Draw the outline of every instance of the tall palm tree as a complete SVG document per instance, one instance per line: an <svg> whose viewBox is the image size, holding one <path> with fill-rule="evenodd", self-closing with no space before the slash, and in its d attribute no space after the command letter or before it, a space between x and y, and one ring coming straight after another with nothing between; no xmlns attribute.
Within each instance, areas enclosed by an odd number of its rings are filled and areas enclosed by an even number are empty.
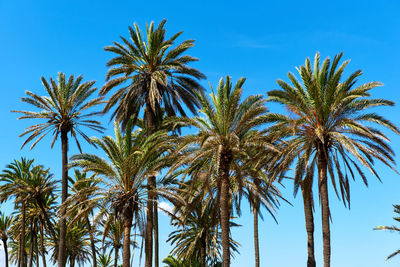
<svg viewBox="0 0 400 267"><path fill-rule="evenodd" d="M268 91L269 100L285 105L290 115L276 114L270 114L269 122L276 123L267 130L282 138L286 139L288 145L282 152L283 158L279 160L285 168L296 159L295 178L295 189L299 188L303 180L311 184L314 169L317 168L318 186L321 206L322 220L324 266L329 267L331 254L330 235L330 216L328 190L328 174L337 196L342 199L345 205L350 205L349 175L354 179L357 172L367 186L367 178L359 165L363 166L379 179L379 175L373 167L375 158L394 170L394 153L389 144L390 139L375 126L381 126L399 134L399 129L392 123L376 113L370 112L369 108L381 106L394 106L393 102L388 100L371 98L370 90L383 84L376 82L369 82L356 87L357 78L362 74L360 69L343 80L343 72L349 61L339 64L342 54L335 56L332 63L328 57L320 65L320 54L316 53L313 68L310 59L306 59L305 65L298 68L302 82L298 81L292 73L287 74L292 85L278 79L281 89Z"/></svg>
<svg viewBox="0 0 400 267"><path fill-rule="evenodd" d="M199 133L183 136L179 142L179 149L176 149L177 159L171 170L176 169L180 166L189 165L185 173L193 173L192 177L197 177L196 172L203 171L205 167L209 165L211 177L215 177L214 184L217 188L220 208L223 255L223 266L230 267L230 252L229 239L230 233L229 224L232 208L231 187L232 179L240 179L240 176L231 176L231 172L240 173L241 163L248 156L246 152L251 148L271 146L264 135L255 129L264 123L264 118L267 112L265 101L261 95L250 96L241 103L242 86L245 81L243 77L233 87L231 82L230 77L226 77L226 81L221 79L216 93L211 92L211 100L203 93L198 94L202 107L201 112L205 117L186 118L178 119L178 123L182 123L197 128Z"/></svg>
<svg viewBox="0 0 400 267"><path fill-rule="evenodd" d="M23 97L22 101L40 109L40 111L12 111L23 114L19 119L40 119L44 122L28 127L20 136L28 136L22 147L31 141L35 140L31 146L31 149L50 132L53 134L52 147L59 136L61 137L62 157L62 188L61 201L62 203L67 199L68 193L68 154L68 133L74 138L79 149L81 152L81 147L77 138L80 136L90 143L89 137L82 131L80 127L86 127L102 133L103 128L100 123L91 117L99 115L99 112L91 112L87 113L87 109L102 103L102 97L100 97L89 100L89 97L97 90L93 86L96 81L90 81L81 83L84 77L71 75L67 81L64 73L58 73L58 82L51 78L48 82L43 76L41 79L48 96L40 96L30 91L26 91L27 97ZM65 242L66 228L65 209L61 208L59 250L60 248L58 263L60 267L64 267L66 262L65 255Z"/></svg>
<svg viewBox="0 0 400 267"><path fill-rule="evenodd" d="M376 230L387 230L391 232L395 232L400 233L400 228L396 226L392 225L394 226L379 226L373 229ZM396 216L399 216L400 212L400 205L393 205L394 209L394 211L396 214ZM400 249L398 250L397 250L393 253L389 255L386 259L386 260L390 259L395 256L400 254ZM400 217L393 217L393 218L396 222L400 222Z"/></svg>
<svg viewBox="0 0 400 267"><path fill-rule="evenodd" d="M124 231L123 254L123 267L129 267L131 255L130 248L131 243L130 239L133 220L135 220L135 225L141 224L144 201L146 201L147 188L144 184L145 180L156 171L158 171L158 167L162 162L161 156L169 145L166 141L166 134L163 132L157 132L150 136L144 131L139 130L134 133L131 132L135 121L133 119L127 124L125 133L123 136L117 122L115 125L115 139L109 136L101 138L92 138L92 142L102 149L107 156L108 160L92 154L80 154L72 157L71 166L78 166L82 168L84 172L92 172L105 178L106 189L102 190L102 195L99 199L103 206L111 206L117 215L123 217ZM155 154L160 155L157 162L155 159Z"/></svg>
<svg viewBox="0 0 400 267"><path fill-rule="evenodd" d="M125 126L132 115L136 115L144 106L144 117L149 135L156 132L157 118L163 106L168 116L174 116L178 113L186 117L182 103L194 114L199 104L195 94L203 89L197 81L206 77L199 71L187 65L199 59L183 54L190 48L194 46L194 40L187 40L175 45L175 41L183 32L178 32L168 39L166 39L165 19L156 28L153 22L146 26L146 39L135 22L134 27L129 27L130 40L121 36L122 44L114 42L114 45L105 47L106 51L112 52L116 56L107 63L108 71L106 77L107 82L100 90L101 95L107 94L111 89L119 87L109 99L104 110L106 112L117 106L111 117L114 118ZM158 224L153 217L153 211L158 212L153 204L156 197L150 189L147 211L145 250L146 256L145 267L152 267L153 221ZM155 240L155 266L158 267L158 240ZM152 189L155 185L155 177L149 177L148 184ZM156 239L159 233L155 233ZM157 230L157 224L154 229Z"/></svg>
<svg viewBox="0 0 400 267"><path fill-rule="evenodd" d="M9 237L9 231L14 222L14 217L12 216L7 216L4 214L0 212L0 239L2 242L5 255L5 259L6 267L10 266L9 265L8 250L7 241Z"/></svg>

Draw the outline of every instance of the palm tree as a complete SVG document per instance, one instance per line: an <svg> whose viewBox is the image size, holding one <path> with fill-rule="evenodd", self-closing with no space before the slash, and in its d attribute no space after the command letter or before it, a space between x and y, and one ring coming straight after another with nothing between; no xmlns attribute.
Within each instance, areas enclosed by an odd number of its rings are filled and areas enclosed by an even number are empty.
<svg viewBox="0 0 400 267"><path fill-rule="evenodd" d="M30 197L25 187L27 181L33 168L33 160L28 160L22 157L21 161L14 160L14 162L6 166L6 168L1 175L1 182L3 183L0 187L0 202L2 203L8 200L10 197L15 198L15 207L20 207L21 217L21 225L19 234L18 265L19 267L26 266L25 239L26 211L27 202L29 204Z"/></svg>
<svg viewBox="0 0 400 267"><path fill-rule="evenodd" d="M259 217L263 219L261 208L265 208L275 221L276 223L277 221L274 214L281 203L279 200L283 200L287 202L287 200L282 197L281 193L274 183L277 180L271 180L268 172L267 174L267 170L274 166L269 166L269 158L273 158L277 156L277 153L268 149L259 149L259 151L252 151L246 152L251 156L247 158L247 160L243 162L243 167L240 173L235 174L240 176L237 180L242 181L242 183L233 185L234 190L234 194L233 198L236 202L240 202L242 197L245 197L249 202L251 211L253 214L253 226L255 261L255 267L260 267L259 239L258 232L258 221ZM240 214L240 209L238 209L236 213ZM234 206L238 207L241 205L237 204Z"/></svg>
<svg viewBox="0 0 400 267"><path fill-rule="evenodd" d="M115 125L115 140L109 136L101 138L103 139L92 138L92 142L102 149L107 156L108 160L92 154L80 154L72 157L71 167L80 166L84 172L91 172L105 178L106 188L102 193L101 201L103 206L111 206L117 215L123 217L124 231L123 254L123 266L126 267L130 266L130 247L131 243L130 239L133 220L135 220L134 226L141 224L144 201L148 201L144 194L147 194L147 189L144 184L145 180L156 171L159 171L158 166L163 163L161 156L168 145L165 132L157 132L150 136L144 131L139 130L134 133L131 132L135 121L133 119L127 124L125 133L123 136L117 122ZM155 160L155 154L160 155L158 161Z"/></svg>
<svg viewBox="0 0 400 267"><path fill-rule="evenodd" d="M123 246L123 245L121 241L123 237L124 230L124 226L119 219L120 218L114 218L116 217L111 214L107 214L106 216L106 220L100 223L103 225L103 232L102 230L103 238L103 251L109 247L111 247L110 252L110 254L114 252L114 267L118 267L119 251Z"/></svg>
<svg viewBox="0 0 400 267"><path fill-rule="evenodd" d="M112 263L112 259L110 255L104 254L103 255L99 255L99 258L97 260L97 265L100 267L110 267L112 266L111 261Z"/></svg>
<svg viewBox="0 0 400 267"><path fill-rule="evenodd" d="M295 178L295 189L299 188L303 180L307 183L311 183L315 167L318 172L318 186L321 205L322 219L324 266L329 267L331 254L330 239L330 216L328 193L328 173L334 189L338 197L342 199L345 205L350 205L349 173L354 180L355 174L359 174L366 185L368 185L366 177L360 166L361 164L379 179L379 175L373 167L375 158L394 170L394 153L390 147L388 137L374 126L382 126L399 134L399 129L392 123L378 114L366 111L370 108L380 106L394 106L393 102L388 100L370 98L370 90L382 84L378 82L369 82L356 87L357 78L363 73L359 70L353 73L346 79L342 79L343 72L349 61L345 62L339 66L342 53L334 57L332 64L329 58L325 59L321 66L319 52L315 56L313 69L308 58L303 66L298 69L302 83L298 81L292 73L287 74L292 85L278 79L281 89L268 91L269 100L285 105L290 115L270 114L269 122L276 123L267 130L282 138L286 139L288 145L282 152L281 166L287 167L296 159Z"/></svg>
<svg viewBox="0 0 400 267"><path fill-rule="evenodd" d="M98 192L100 180L96 179L94 175L87 177L86 173L82 173L76 169L74 171L74 178L73 183L71 187L72 195L63 203L66 207L67 211L66 212L67 216L72 217L72 221L75 222L79 221L83 224L87 226L89 234L91 246L92 256L92 261L93 267L97 267L96 250L95 229L95 225L92 225L89 219L91 215L93 217L94 210L99 207L99 203L96 201L94 201L98 195Z"/></svg>
<svg viewBox="0 0 400 267"><path fill-rule="evenodd" d="M189 166L186 170L186 174L193 173L192 177L197 177L196 173L204 170L208 165L211 169L209 173L217 180L213 183L217 188L220 208L223 255L223 266L230 267L230 251L229 240L230 232L229 225L232 201L231 196L231 179L240 179L240 176L230 176L231 172L240 173L241 163L247 156L246 152L252 147L265 147L271 145L262 133L255 129L263 124L267 110L262 95L251 96L240 102L244 78L239 79L234 88L229 77L225 80L221 79L218 86L217 93L211 92L211 100L203 93L198 94L202 107L201 112L204 117L187 118L177 119L178 123L182 123L197 128L199 133L183 136L179 142L180 148L176 150L177 159L171 170L176 169L180 166Z"/></svg>
<svg viewBox="0 0 400 267"><path fill-rule="evenodd" d="M53 225L50 221L49 216L49 212L46 206L46 199L54 193L56 186L51 173L41 165L33 166L34 160L29 160L22 158L20 162L16 160L12 163L8 165L1 175L1 180L3 183L0 187L0 201L3 202L12 197L16 198L15 203L21 205L21 220L18 220L18 224L20 223L21 234L20 235L20 262L24 267L26 264L26 260L24 246L24 240L26 237L25 225L28 218L31 220L31 232L33 231L34 221L40 220L39 219L38 215L43 217L54 240L55 240L55 234L53 229ZM33 246L30 249L30 260L33 261ZM33 240L31 235L30 243L33 245ZM35 212L30 211L34 208ZM30 212L32 216L28 216Z"/></svg>
<svg viewBox="0 0 400 267"><path fill-rule="evenodd" d="M0 212L0 240L2 241L5 255L5 259L6 267L8 267L9 266L8 251L7 241L9 237L9 231L14 222L14 217L12 216L7 216L4 214Z"/></svg>
<svg viewBox="0 0 400 267"><path fill-rule="evenodd" d="M391 232L395 232L400 233L400 228L393 225L394 226L379 226L373 229L376 230L388 230ZM386 259L386 260L390 259L395 256L399 254L400 254L400 249L398 250L397 250L393 253L389 255ZM400 205L393 205L394 209L394 211L396 214L400 214ZM393 218L396 222L400 222L400 217L393 217Z"/></svg>
<svg viewBox="0 0 400 267"><path fill-rule="evenodd" d="M181 259L189 261L192 263L198 263L200 267L210 266L221 260L221 233L218 227L219 225L218 207L215 202L216 202L215 196L209 196L202 200L200 195L196 194L191 201L193 203L189 203L183 207L177 207L176 214L172 220L172 225L180 228L170 233L167 242L171 242L174 247L171 254ZM231 253L236 252L239 244L230 238ZM230 226L239 226L230 221Z"/></svg>
<svg viewBox="0 0 400 267"><path fill-rule="evenodd" d="M89 98L96 90L93 86L95 82L91 81L81 83L83 78L81 75L76 78L72 74L67 81L64 73L58 73L58 82L50 78L49 83L43 76L41 79L48 96L40 96L30 91L26 91L27 97L22 97L22 102L28 103L41 110L37 112L29 111L12 111L23 114L19 119L43 119L42 123L36 124L27 128L20 136L28 136L22 147L31 141L35 140L31 146L31 149L50 132L53 134L52 147L59 136L61 136L62 158L62 191L61 200L62 204L67 198L68 194L68 154L68 133L74 138L79 149L81 152L81 147L77 138L79 135L89 143L90 139L79 127L86 127L102 133L103 128L100 123L92 118L100 113L96 112L85 113L88 109L102 103L102 97L89 100ZM65 242L66 228L65 209L61 208L61 213L60 226L60 248L58 263L60 267L65 267Z"/></svg>
<svg viewBox="0 0 400 267"><path fill-rule="evenodd" d="M194 40L186 40L172 48L177 38L183 33L181 32L175 34L167 40L165 27L166 20L162 20L156 29L153 21L146 28L146 41L137 24L129 28L130 40L121 37L122 44L114 42L114 45L105 47L106 51L112 52L116 56L107 63L108 71L106 77L107 83L102 87L100 94L105 95L113 88L120 87L109 99L105 107L104 112L108 111L115 106L117 106L111 117L114 118L125 126L132 115L137 115L143 106L148 135L156 132L157 118L163 106L168 116L174 116L178 113L186 117L182 103L194 114L199 103L196 98L196 93L203 90L197 80L206 78L201 72L187 65L199 59L183 54L190 48L194 46ZM146 237L145 241L146 267L152 266L153 223L158 224L153 217L153 212L158 210L152 206L156 196L149 189L149 200L147 210ZM155 266L158 267L158 240L155 241ZM155 185L155 178L150 176L148 183L152 189ZM158 239L158 232L154 235ZM153 230L157 230L156 224Z"/></svg>
<svg viewBox="0 0 400 267"><path fill-rule="evenodd" d="M87 262L91 260L91 251L90 240L88 231L85 226L79 223L71 223L71 221L67 221L67 229L68 229L66 237L66 261L70 267L74 267L76 263L80 266ZM50 242L49 246L53 247L53 251L52 258L55 263L58 258L59 249L58 248L59 243ZM58 225L56 228L57 239L59 238L60 230Z"/></svg>

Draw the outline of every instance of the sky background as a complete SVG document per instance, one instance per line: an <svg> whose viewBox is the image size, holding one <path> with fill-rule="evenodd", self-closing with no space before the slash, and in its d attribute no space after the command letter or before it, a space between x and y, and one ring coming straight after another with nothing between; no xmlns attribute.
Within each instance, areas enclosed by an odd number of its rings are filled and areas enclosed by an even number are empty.
<svg viewBox="0 0 400 267"><path fill-rule="evenodd" d="M33 158L39 163L51 168L57 179L61 179L61 164L60 143L56 143L54 149L50 149L51 137L43 140L30 152L29 147L19 150L23 140L17 136L33 122L17 121L17 114L9 113L12 109L32 109L19 101L27 89L44 96L45 92L39 77L55 77L59 71L69 74L84 75L85 80L96 80L97 87L103 86L106 69L105 62L112 57L102 48L119 40L119 36L128 36L128 27L136 21L143 30L146 22L153 20L157 23L165 18L168 37L179 31L185 31L179 40L196 39L196 45L187 53L200 59L194 66L202 71L208 78L201 83L209 90L208 82L215 86L220 77L231 75L234 81L243 76L247 78L244 88L244 95L265 94L269 90L277 88L276 79L288 80L286 74L302 64L307 56L312 58L318 50L323 58L344 51L344 59L351 59L345 75L361 68L364 73L359 82L382 81L386 86L374 89L374 97L384 97L399 103L400 51L400 1L250 1L105 1L12 1L0 0L0 114L1 128L0 170L13 160L23 156ZM331 192L330 199L333 222L331 226L332 248L332 266L345 267L359 267L400 266L400 255L385 263L385 257L400 247L400 236L392 233L371 230L378 225L393 225L392 203L400 203L400 176L378 164L383 184L369 174L369 188L365 187L359 177L351 184L352 194L351 210L346 209ZM277 213L278 225L268 216L259 224L260 240L261 266L295 267L306 265L307 252L303 210L301 196L293 198L293 187L289 180L282 189L283 194L294 206L283 203ZM232 267L254 266L252 216L247 205L243 203L243 216L236 221L243 226L233 230L233 238L241 244L240 253L232 262ZM160 215L160 259L166 257L171 249L165 242L171 229L168 216ZM322 265L322 240L319 206L317 202L315 217L315 234L317 267ZM400 126L400 106L377 110ZM399 137L389 132L394 150L400 155ZM108 115L101 119L108 129L107 134L112 134ZM76 145L71 144L69 155L77 153ZM0 210L11 213L10 205L3 205ZM4 253L0 250L0 266L4 266ZM96 152L93 148L84 145L85 151ZM278 106L270 105L270 110L279 111ZM134 266L140 266L136 255Z"/></svg>

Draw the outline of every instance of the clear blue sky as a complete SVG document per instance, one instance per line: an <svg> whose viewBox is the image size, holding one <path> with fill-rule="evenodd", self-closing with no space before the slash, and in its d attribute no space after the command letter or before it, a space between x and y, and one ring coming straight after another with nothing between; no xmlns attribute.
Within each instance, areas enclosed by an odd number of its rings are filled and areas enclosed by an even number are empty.
<svg viewBox="0 0 400 267"><path fill-rule="evenodd" d="M344 58L351 59L347 74L360 68L364 71L361 82L376 80L386 85L375 90L375 96L388 98L400 104L399 87L400 63L400 3L393 1L256 1L146 1L12 1L1 0L0 5L0 85L1 89L0 110L1 131L0 168L20 156L34 157L38 162L52 168L58 179L61 171L60 143L50 151L50 139L45 139L32 151L19 149L23 140L17 137L30 122L16 121L17 115L9 112L13 109L24 109L29 107L19 102L26 89L44 95L39 77L55 76L60 70L68 74L83 74L86 80L97 80L97 87L103 86L106 69L105 63L111 56L102 50L107 45L128 34L128 26L136 22L143 28L145 23L153 20L158 23L163 18L167 19L168 34L183 30L184 34L180 40L195 39L197 44L189 53L201 59L194 66L203 71L209 79L203 83L208 88L207 82L215 85L220 77L229 74L235 79L246 76L245 94L265 94L267 90L277 88L276 82L278 78L285 79L288 71L295 71L295 67L303 64L306 57L311 57L319 50L323 58L344 51ZM331 227L332 243L332 267L359 267L400 266L400 256L388 262L383 261L386 256L400 247L400 235L371 230L378 225L392 225L392 203L400 203L400 176L379 165L378 170L383 176L383 185L369 175L370 185L367 189L358 178L352 185L352 209L347 211L331 192L331 208L333 223ZM277 214L278 226L267 215L260 225L261 266L295 267L306 265L306 239L301 198L292 199L293 186L288 182L282 192L294 205L283 204ZM233 237L241 244L240 253L233 262L234 267L253 266L252 216L248 212L248 207L243 205L243 215L237 222L243 226L233 231ZM322 265L320 214L317 204L315 241L318 266ZM400 126L400 106L379 111ZM160 221L161 242L164 243L170 230L168 218L161 214ZM390 133L396 153L400 153L399 138ZM171 248L161 243L161 257L165 257ZM75 146L71 146L70 155L77 152ZM85 146L86 151L94 150Z"/></svg>

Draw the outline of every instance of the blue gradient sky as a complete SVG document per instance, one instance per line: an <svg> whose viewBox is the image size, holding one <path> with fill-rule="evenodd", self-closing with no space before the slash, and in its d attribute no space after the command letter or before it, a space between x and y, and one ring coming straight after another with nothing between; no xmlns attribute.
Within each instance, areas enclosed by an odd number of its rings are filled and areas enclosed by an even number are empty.
<svg viewBox="0 0 400 267"><path fill-rule="evenodd" d="M311 57L319 50L323 58L344 51L344 58L353 60L347 68L347 74L360 68L364 71L361 82L376 80L386 85L375 90L375 97L385 97L399 103L400 51L400 3L396 1L290 1L253 1L246 4L242 1L20 1L0 0L0 76L1 84L0 113L1 129L0 169L19 156L34 157L40 163L51 168L59 179L61 168L60 144L50 151L50 139L45 139L32 151L19 149L23 140L17 137L30 122L16 120L17 115L9 112L13 109L24 109L29 107L19 102L25 90L31 90L39 94L45 94L40 81L40 76L54 76L60 71L70 74L83 74L86 80L97 80L97 87L103 86L106 70L105 63L111 56L102 50L107 45L128 34L128 26L137 21L143 29L145 23L153 20L157 22L164 18L168 19L167 28L169 34L184 30L181 40L196 39L196 45L189 53L201 59L194 66L203 71L209 79L202 84L208 88L208 81L214 86L219 78L228 74L235 80L242 76L247 78L244 88L245 95L254 94L265 94L267 90L277 88L276 79L285 79L288 71L295 71L295 67L303 64L306 57ZM400 203L400 176L386 168L378 166L384 184L369 176L370 185L367 189L358 178L352 185L352 207L350 211L344 208L331 192L331 208L333 223L331 227L332 243L332 267L361 267L400 266L400 256L385 263L384 258L400 246L399 235L372 230L376 225L392 225L392 203ZM283 204L277 214L278 226L267 215L260 225L261 266L294 267L306 265L306 239L301 198L293 199L291 182L287 182L282 190L285 196L294 206ZM242 217L236 221L243 226L233 231L233 236L241 245L240 252L231 265L235 267L253 266L252 216L248 211L248 206L244 203ZM170 230L167 216L160 215L161 259L167 255L170 249L165 241ZM319 206L317 205L316 216L316 257L319 267L322 263L322 242ZM400 126L400 107L378 110ZM395 151L400 153L399 137L390 133ZM71 146L70 155L77 152L75 146ZM8 204L0 209L10 212ZM111 129L107 116L103 121ZM85 145L85 151L95 151ZM278 106L271 106L271 110L278 110ZM134 266L139 266L136 257ZM0 250L0 259L4 256Z"/></svg>

